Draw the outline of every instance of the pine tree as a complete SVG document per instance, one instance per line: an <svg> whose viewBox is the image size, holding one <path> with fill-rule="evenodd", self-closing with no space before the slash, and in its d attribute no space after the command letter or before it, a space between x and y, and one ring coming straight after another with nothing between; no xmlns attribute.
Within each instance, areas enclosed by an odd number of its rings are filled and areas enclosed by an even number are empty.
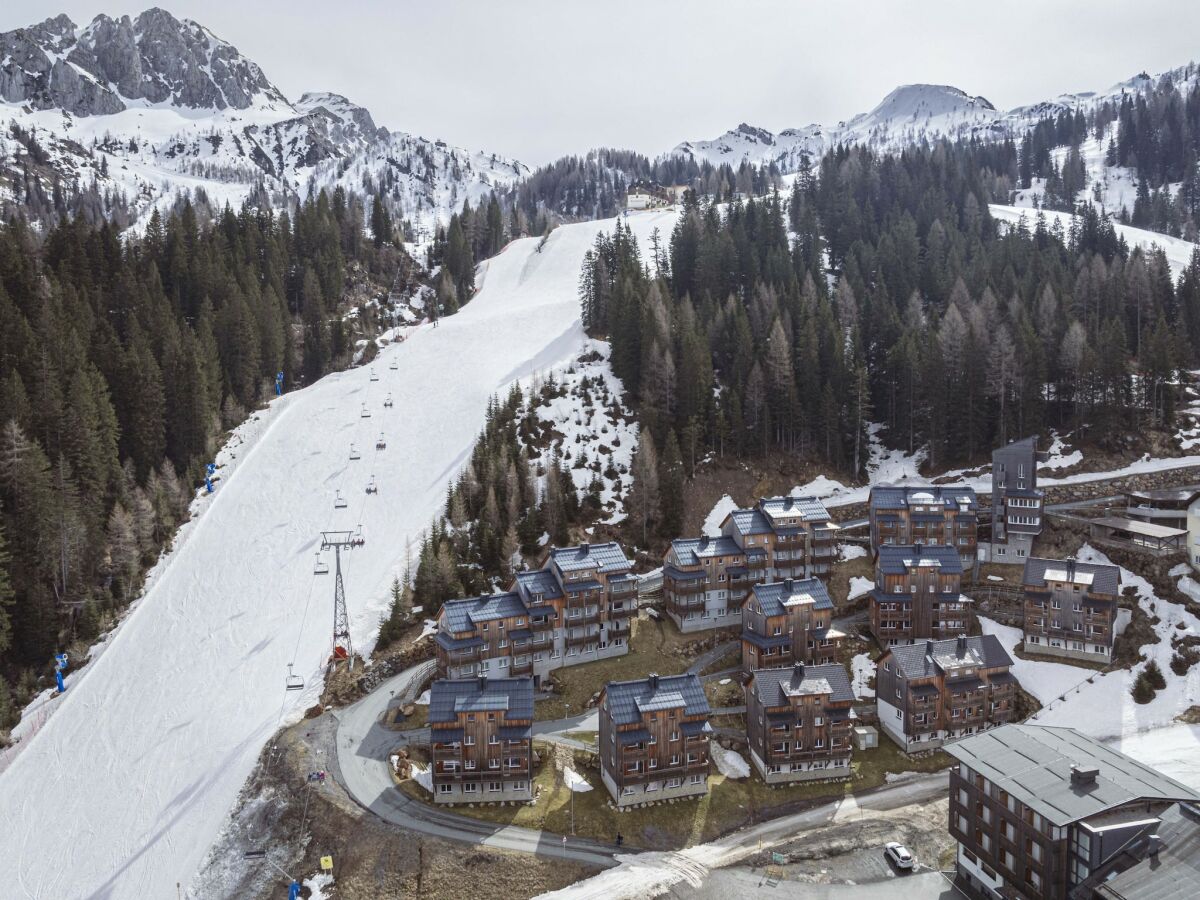
<svg viewBox="0 0 1200 900"><path fill-rule="evenodd" d="M640 538L640 546L648 547L651 528L658 520L660 515L660 503L658 461L653 439L651 433L647 432L641 435L638 447L634 455L631 468L633 480L628 499L628 505L632 524Z"/></svg>

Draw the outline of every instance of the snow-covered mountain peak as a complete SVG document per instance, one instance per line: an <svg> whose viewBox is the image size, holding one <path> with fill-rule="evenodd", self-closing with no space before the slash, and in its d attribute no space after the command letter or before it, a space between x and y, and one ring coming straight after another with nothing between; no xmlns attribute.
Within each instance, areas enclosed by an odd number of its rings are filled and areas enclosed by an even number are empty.
<svg viewBox="0 0 1200 900"><path fill-rule="evenodd" d="M867 116L879 120L895 120L937 116L968 112L996 112L995 107L982 96L971 96L959 88L947 85L919 84L911 84L898 87L886 96Z"/></svg>
<svg viewBox="0 0 1200 900"><path fill-rule="evenodd" d="M304 115L322 111L347 126L356 127L362 134L385 139L389 131L381 126L377 126L370 112L364 107L351 101L343 95L329 92L306 92L293 104L296 110Z"/></svg>
<svg viewBox="0 0 1200 900"><path fill-rule="evenodd" d="M0 99L38 109L58 108L78 116L112 114L134 106L163 104L202 110L248 109L253 106L287 107L287 101L256 64L239 53L237 49L194 21L178 19L163 9L151 7L134 18L99 15L81 30L64 14L31 27L0 34Z"/></svg>

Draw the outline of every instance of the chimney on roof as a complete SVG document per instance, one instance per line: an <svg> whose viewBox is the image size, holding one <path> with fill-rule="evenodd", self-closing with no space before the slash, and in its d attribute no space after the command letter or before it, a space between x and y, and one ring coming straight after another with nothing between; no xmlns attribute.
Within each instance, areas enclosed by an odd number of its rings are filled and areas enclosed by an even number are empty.
<svg viewBox="0 0 1200 900"><path fill-rule="evenodd" d="M795 662L793 666L793 679L796 684L802 683L805 672L805 667L803 662Z"/></svg>
<svg viewBox="0 0 1200 900"><path fill-rule="evenodd" d="M919 558L921 554L923 549L923 545L921 543L917 543L913 545L914 547L914 554Z"/></svg>
<svg viewBox="0 0 1200 900"><path fill-rule="evenodd" d="M581 551L585 556L589 551L590 546L589 542L583 542L580 546Z"/></svg>
<svg viewBox="0 0 1200 900"><path fill-rule="evenodd" d="M659 680L659 675L653 672L648 675L647 681L649 686L652 691L657 689Z"/></svg>
<svg viewBox="0 0 1200 900"><path fill-rule="evenodd" d="M1075 572L1075 567L1076 561L1074 557L1067 558L1067 571L1068 581L1074 582Z"/></svg>
<svg viewBox="0 0 1200 900"><path fill-rule="evenodd" d="M935 643L933 639L928 639L926 643L926 656L932 657L934 653L934 647Z"/></svg>
<svg viewBox="0 0 1200 900"><path fill-rule="evenodd" d="M784 580L784 588L787 593L791 593L793 589L793 579L789 577Z"/></svg>
<svg viewBox="0 0 1200 900"><path fill-rule="evenodd" d="M1081 786L1095 785L1097 781L1099 773L1099 769L1095 767L1084 768L1076 764L1072 764L1070 772L1071 781L1072 785Z"/></svg>
<svg viewBox="0 0 1200 900"><path fill-rule="evenodd" d="M957 637L956 650L957 656L961 658L966 656L967 648L967 636L964 634Z"/></svg>
<svg viewBox="0 0 1200 900"><path fill-rule="evenodd" d="M487 676L484 674L480 674L478 677L478 686L481 691L485 690L487 685Z"/></svg>
<svg viewBox="0 0 1200 900"><path fill-rule="evenodd" d="M1158 862L1160 850L1164 847L1164 843L1158 833L1153 833L1148 836L1147 843L1147 853L1149 858L1154 862Z"/></svg>

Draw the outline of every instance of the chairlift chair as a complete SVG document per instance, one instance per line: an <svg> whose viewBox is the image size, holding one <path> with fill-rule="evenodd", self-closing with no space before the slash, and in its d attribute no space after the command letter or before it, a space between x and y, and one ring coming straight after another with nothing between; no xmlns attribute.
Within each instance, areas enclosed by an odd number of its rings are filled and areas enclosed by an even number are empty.
<svg viewBox="0 0 1200 900"><path fill-rule="evenodd" d="M353 443L352 443L350 448L349 459L353 461L361 458L361 454L355 447Z"/></svg>
<svg viewBox="0 0 1200 900"><path fill-rule="evenodd" d="M285 680L285 690L290 691L302 690L304 687L304 681L300 676L293 673L293 664L288 663L288 674Z"/></svg>
<svg viewBox="0 0 1200 900"><path fill-rule="evenodd" d="M371 414L367 407L363 402L361 410L361 418L367 418L371 416Z"/></svg>
<svg viewBox="0 0 1200 900"><path fill-rule="evenodd" d="M398 370L398 362L393 359L390 364L389 368L392 370Z"/></svg>
<svg viewBox="0 0 1200 900"><path fill-rule="evenodd" d="M321 559L320 551L317 551L316 556L316 561L314 567L314 574L327 574L329 570L328 564Z"/></svg>
<svg viewBox="0 0 1200 900"><path fill-rule="evenodd" d="M365 544L365 536L364 538L361 523L351 537L350 542L352 546L361 546Z"/></svg>
<svg viewBox="0 0 1200 900"><path fill-rule="evenodd" d="M394 404L390 392L385 399L383 405L386 408L392 408Z"/></svg>
<svg viewBox="0 0 1200 900"><path fill-rule="evenodd" d="M374 382L379 381L379 376L376 371L372 369L370 373L370 381Z"/></svg>
<svg viewBox="0 0 1200 900"><path fill-rule="evenodd" d="M376 443L376 450L381 450L386 449L386 442L385 437L383 433L381 433Z"/></svg>
<svg viewBox="0 0 1200 900"><path fill-rule="evenodd" d="M348 506L346 499L342 497L340 491L335 491L335 500L334 505L335 509L341 508L345 508Z"/></svg>
<svg viewBox="0 0 1200 900"><path fill-rule="evenodd" d="M366 494L378 494L378 487L376 482L373 476L372 476L366 487Z"/></svg>

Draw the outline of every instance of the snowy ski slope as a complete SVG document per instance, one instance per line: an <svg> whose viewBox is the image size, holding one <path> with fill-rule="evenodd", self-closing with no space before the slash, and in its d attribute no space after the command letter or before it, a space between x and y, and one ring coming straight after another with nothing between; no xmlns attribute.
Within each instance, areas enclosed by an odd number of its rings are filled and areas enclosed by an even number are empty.
<svg viewBox="0 0 1200 900"><path fill-rule="evenodd" d="M331 646L332 576L312 574L320 530L363 527L367 545L343 555L353 639L360 650L371 643L391 579L403 569L407 542L416 539L444 502L446 484L466 459L484 419L487 398L517 380L569 359L582 345L576 290L582 255L611 220L559 227L539 254L535 238L515 242L483 266L481 291L463 311L383 351L372 367L336 374L280 399L226 451L224 479L171 558L161 564L147 593L97 659L76 677L48 720L0 776L0 856L6 863L4 896L26 898L174 898L176 881L187 886L219 832L264 743L284 719L296 719L319 694L320 672ZM654 226L670 232L674 211L637 214L628 219L644 247ZM304 691L284 693L287 664L293 661L308 685ZM380 486L377 497L364 494L372 473ZM333 509L336 489L349 500L346 509ZM373 450L381 430L387 436L386 450ZM348 460L351 441L363 458ZM395 408L381 405L389 392Z"/></svg>

